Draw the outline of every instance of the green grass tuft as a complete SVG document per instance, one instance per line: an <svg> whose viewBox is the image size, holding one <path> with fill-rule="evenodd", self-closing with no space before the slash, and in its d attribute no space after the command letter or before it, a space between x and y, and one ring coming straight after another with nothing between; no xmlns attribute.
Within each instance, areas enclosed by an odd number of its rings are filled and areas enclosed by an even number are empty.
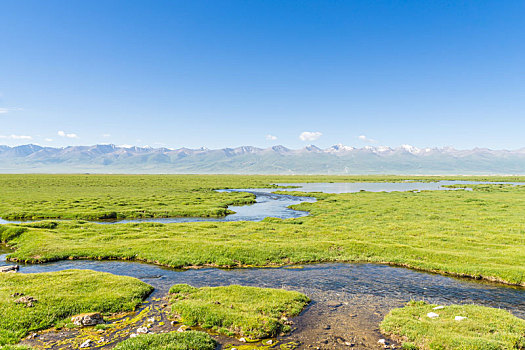
<svg viewBox="0 0 525 350"><path fill-rule="evenodd" d="M21 227L12 227L4 226L0 225L0 243L5 243L19 236L23 233L27 231L27 228Z"/></svg>
<svg viewBox="0 0 525 350"><path fill-rule="evenodd" d="M0 274L0 345L16 343L29 332L48 328L73 315L86 312L115 312L131 310L137 307L152 290L152 287L134 278L87 270L67 270L58 272L31 274ZM13 293L21 293L25 296L30 296L37 299L33 307L25 308L23 304L15 304L14 301L20 297Z"/></svg>
<svg viewBox="0 0 525 350"><path fill-rule="evenodd" d="M474 305L454 305L446 306L440 310L432 310L436 305L411 301L405 307L392 310L385 318L380 325L381 331L405 342L402 349L443 350L500 350L521 349L525 348L525 321L516 317L504 310ZM430 312L438 313L439 318L430 318L426 315ZM468 317L460 321L455 321L455 316Z"/></svg>
<svg viewBox="0 0 525 350"><path fill-rule="evenodd" d="M286 318L298 315L309 301L308 297L298 292L276 289L249 287L234 285L223 287L211 287L195 288L184 284L173 286L170 290L172 311L181 317L182 322L190 326L198 325L204 328L212 328L217 331L228 335L236 334L249 337L253 339L273 336L290 329L285 323Z"/></svg>
<svg viewBox="0 0 525 350"><path fill-rule="evenodd" d="M178 332L158 334L151 334L141 335L137 337L128 339L118 344L114 349L117 350L214 350L216 346L215 341L207 334L203 332L191 331L184 332Z"/></svg>

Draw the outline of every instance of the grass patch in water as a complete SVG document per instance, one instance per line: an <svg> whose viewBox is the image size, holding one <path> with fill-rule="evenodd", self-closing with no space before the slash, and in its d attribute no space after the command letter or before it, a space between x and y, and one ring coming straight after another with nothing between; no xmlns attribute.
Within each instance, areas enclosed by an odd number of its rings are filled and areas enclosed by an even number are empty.
<svg viewBox="0 0 525 350"><path fill-rule="evenodd" d="M290 329L286 322L287 318L298 315L309 302L309 298L298 292L279 289L262 288L233 285L221 287L207 287L197 288L184 284L172 286L170 292L172 311L179 316L181 321L190 326L198 325L204 328L210 328L223 334L232 335L236 334L254 339L269 337L277 335Z"/></svg>
<svg viewBox="0 0 525 350"><path fill-rule="evenodd" d="M438 310L434 310L435 305L411 301L405 307L392 310L385 318L380 325L381 331L405 342L404 349L439 350L488 350L521 349L525 348L525 321L516 317L504 310L474 305L450 305ZM431 312L438 314L438 318L431 318L426 315ZM456 316L467 317L462 320L455 320Z"/></svg>
<svg viewBox="0 0 525 350"><path fill-rule="evenodd" d="M66 270L57 272L32 274L12 273L0 274L0 345L12 344L16 343L29 332L49 328L73 315L88 312L115 312L131 310L140 305L144 298L152 292L152 287L134 278L87 270ZM32 307L25 307L25 304L16 304L15 302L21 295L12 296L16 293L36 299Z"/></svg>
<svg viewBox="0 0 525 350"><path fill-rule="evenodd" d="M118 344L114 349L117 350L214 350L216 346L216 343L207 333L195 331L187 331L185 332L177 332L158 334L149 334L141 335L137 337L128 339Z"/></svg>

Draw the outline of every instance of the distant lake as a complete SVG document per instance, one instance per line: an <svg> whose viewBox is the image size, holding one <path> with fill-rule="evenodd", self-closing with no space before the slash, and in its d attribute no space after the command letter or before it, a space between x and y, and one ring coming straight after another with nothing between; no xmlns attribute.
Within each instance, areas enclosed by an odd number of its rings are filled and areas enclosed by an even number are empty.
<svg viewBox="0 0 525 350"><path fill-rule="evenodd" d="M285 191L318 192L329 193L352 193L364 191L371 192L383 192L406 191L426 191L455 190L452 188L448 188L443 186L458 185L496 184L525 185L523 182L485 182L463 181L448 181L426 182L410 182L366 182L344 183L281 183L275 184L281 186L296 186L299 188L291 188L281 189Z"/></svg>

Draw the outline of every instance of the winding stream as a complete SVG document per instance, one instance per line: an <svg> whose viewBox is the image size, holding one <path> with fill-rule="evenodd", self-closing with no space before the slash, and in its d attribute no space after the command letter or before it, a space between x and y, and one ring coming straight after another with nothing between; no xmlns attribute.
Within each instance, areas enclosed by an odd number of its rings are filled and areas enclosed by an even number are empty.
<svg viewBox="0 0 525 350"><path fill-rule="evenodd" d="M20 266L20 273L33 273L57 271L67 269L88 269L135 277L155 287L155 291L150 298L164 296L172 284L186 283L196 286L217 286L233 284L286 289L299 291L309 296L313 300L308 309L295 319L297 329L281 340L296 341L303 345L298 348L318 347L322 349L348 348L348 344L354 344L353 349L368 349L381 348L376 342L383 337L378 330L379 323L390 309L401 306L409 300L422 300L438 304L461 304L470 303L506 309L518 317L525 318L525 288L507 286L420 272L408 269L376 264L357 263L337 264L314 264L295 267L233 269L229 270L213 268L194 270L177 270L135 262L75 260ZM274 189L248 190L257 195L257 204L233 208L237 213L224 218L205 221L231 221L248 220L257 221L269 216L285 218L304 216L308 213L289 210L288 205L314 200L313 198L271 194ZM302 184L300 191L320 191L333 193L369 191L429 190L445 190L440 183L385 183L347 184L331 183L327 184ZM5 261L8 249L0 247L0 265L11 264ZM154 219L161 222L182 222L172 219Z"/></svg>
<svg viewBox="0 0 525 350"><path fill-rule="evenodd" d="M390 309L401 306L409 300L422 300L438 304L457 304L474 303L508 310L518 317L525 318L525 289L419 272L408 269L375 264L350 263L346 264L315 264L298 267L230 269L207 268L196 270L175 270L136 262L73 260L34 265L21 265L20 273L32 273L58 271L68 269L87 269L134 277L154 286L155 290L150 299L163 296L173 284L186 283L196 286L217 286L233 284L294 290L304 293L312 299L312 305L298 317L294 319L298 329L281 339L287 341L297 341L305 345L319 346L323 349L345 348L344 342L355 344L355 349L372 349L377 347L377 340L384 337L378 331L378 324ZM5 254L0 256L1 264L7 264Z"/></svg>
<svg viewBox="0 0 525 350"><path fill-rule="evenodd" d="M290 209L289 206L305 202L314 202L317 200L312 197L301 197L289 195L273 194L276 189L261 189L242 189L218 190L221 192L247 192L256 195L256 203L250 205L234 206L227 207L236 213L219 218L205 217L184 217L162 218L153 218L133 219L115 220L93 221L100 224L109 224L141 222L176 223L199 222L220 222L243 221L260 221L267 217L275 217L283 219L288 219L302 217L308 215L308 212ZM0 219L0 224L31 222L33 221L11 221ZM51 219L56 221L59 219Z"/></svg>
<svg viewBox="0 0 525 350"><path fill-rule="evenodd" d="M260 221L268 217L274 217L282 219L298 218L308 215L308 212L289 209L290 206L306 202L316 202L315 198L272 193L276 191L291 191L337 193L352 193L364 191L373 192L418 191L429 191L458 190L454 188L444 186L456 185L501 184L492 182L454 181L439 181L435 182L383 182L329 183L280 183L276 185L289 187L278 189L272 188L238 189L217 190L221 192L247 192L256 195L256 204L227 207L236 213L219 218L204 217L146 218L115 220L92 221L101 224L111 224L141 222L176 223L199 222L220 222L243 221ZM0 224L32 222L36 220L18 221L5 220L0 218ZM525 185L525 183L515 182L508 182L504 184L519 185ZM60 219L50 219L55 221ZM472 190L468 188L464 190Z"/></svg>

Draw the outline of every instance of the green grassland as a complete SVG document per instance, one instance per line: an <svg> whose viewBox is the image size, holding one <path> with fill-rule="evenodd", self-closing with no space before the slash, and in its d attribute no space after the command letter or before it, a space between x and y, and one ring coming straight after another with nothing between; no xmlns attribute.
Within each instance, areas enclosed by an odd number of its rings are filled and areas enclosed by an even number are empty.
<svg viewBox="0 0 525 350"><path fill-rule="evenodd" d="M284 323L288 317L297 316L309 302L309 298L298 292L279 289L262 288L233 285L220 287L209 287L197 288L184 284L180 284L172 287L170 291L172 309L182 322L190 326L198 325L204 328L210 328L217 332L229 335L235 334L255 339L275 336L284 331L289 331L290 327Z"/></svg>
<svg viewBox="0 0 525 350"><path fill-rule="evenodd" d="M382 331L404 342L404 349L438 350L476 350L481 349L488 350L521 349L525 348L525 321L516 317L504 310L473 305L454 305L446 306L440 310L432 310L437 305L432 305L421 302L410 302L405 307L392 310L385 318L380 326ZM431 311L440 315L436 318L430 318L426 316ZM455 316L467 317L463 320L456 321Z"/></svg>
<svg viewBox="0 0 525 350"><path fill-rule="evenodd" d="M185 332L177 332L158 334L149 334L141 335L137 337L128 339L118 344L114 349L117 350L196 350L213 350L217 347L215 341L207 334L203 332L191 331L187 331Z"/></svg>
<svg viewBox="0 0 525 350"><path fill-rule="evenodd" d="M204 176L197 178L178 176L141 176L57 175L1 175L0 180L0 217L7 220L52 218L69 219L85 219L89 220L110 219L189 216L218 217L229 214L228 206L254 203L254 195L246 193L219 193L215 191L213 178ZM235 186L235 180L227 179L220 185Z"/></svg>
<svg viewBox="0 0 525 350"><path fill-rule="evenodd" d="M116 259L132 259L175 267L200 266L222 266L226 267L261 266L330 261L346 261L381 262L429 271L481 278L508 283L525 285L525 187L515 187L508 185L474 185L475 190L375 193L366 192L345 194L314 194L318 202L300 204L295 208L310 211L311 215L297 219L284 220L269 218L261 222L209 222L170 224L138 223L103 225L82 221L49 222L15 225L2 225L0 238L17 249L8 257L13 260L28 262L40 262L73 258ZM112 193L125 204L128 195L147 204L145 193L169 193L168 188L173 192L210 192L210 198L217 199L213 188L266 186L274 182L327 181L401 181L402 177L319 177L219 176L35 176L0 176L1 181L20 179L25 185L16 189L1 187L2 195L12 190L5 203L22 203L27 212L36 212L29 200L33 191L36 198L43 198L53 193L79 192L92 194L88 201L94 205L98 202L92 198L108 194L101 186L107 181L109 187L118 187L112 182L122 182L122 194L116 191ZM77 197L71 193L63 196L69 201ZM26 193L18 202L16 192ZM525 179L509 177L508 181L522 181ZM141 181L140 191L131 191ZM56 188L49 189L50 180ZM53 205L46 209L53 213ZM7 206L2 199L0 206ZM475 180L489 180L485 177Z"/></svg>
<svg viewBox="0 0 525 350"><path fill-rule="evenodd" d="M86 312L115 312L132 310L141 303L146 296L152 291L152 287L134 278L113 275L108 273L97 272L86 270L67 270L58 272L33 274L0 274L0 345L13 344L17 342L29 332L42 329L48 328L73 315ZM33 306L28 308L23 304L15 304L15 300L21 296L13 296L16 292L37 299Z"/></svg>
<svg viewBox="0 0 525 350"><path fill-rule="evenodd" d="M303 182L375 182L413 180L436 181L446 177L356 176L258 176L214 175L0 175L0 217L7 220L56 218L67 219L83 219L87 220L186 216L219 217L230 213L226 206L254 203L254 195L245 193L217 193L213 189L263 187L271 187L270 183ZM457 177L459 179L519 181L525 177Z"/></svg>

